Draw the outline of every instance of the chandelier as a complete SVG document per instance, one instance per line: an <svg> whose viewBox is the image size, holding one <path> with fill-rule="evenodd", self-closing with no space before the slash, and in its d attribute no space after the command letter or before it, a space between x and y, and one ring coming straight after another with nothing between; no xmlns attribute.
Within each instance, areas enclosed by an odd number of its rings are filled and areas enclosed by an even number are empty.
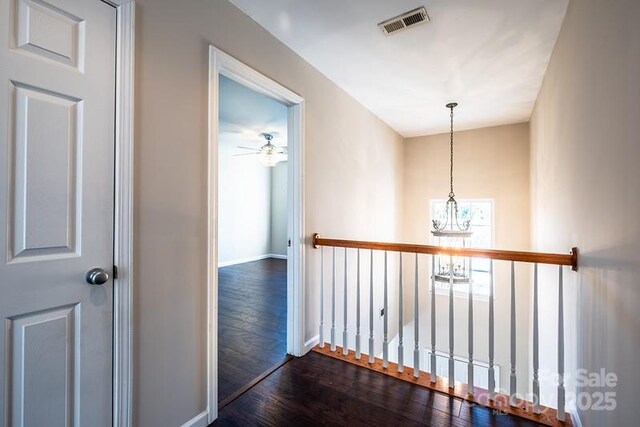
<svg viewBox="0 0 640 427"><path fill-rule="evenodd" d="M432 221L433 228L430 233L435 237L437 246L450 247L466 247L472 234L470 229L471 218L462 219L459 214L458 204L455 198L453 169L454 153L454 108L459 104L455 103L448 103L445 108L450 109L450 191L441 217ZM443 256L436 256L436 264L434 274L436 281L457 284L469 284L469 259L465 257Z"/></svg>

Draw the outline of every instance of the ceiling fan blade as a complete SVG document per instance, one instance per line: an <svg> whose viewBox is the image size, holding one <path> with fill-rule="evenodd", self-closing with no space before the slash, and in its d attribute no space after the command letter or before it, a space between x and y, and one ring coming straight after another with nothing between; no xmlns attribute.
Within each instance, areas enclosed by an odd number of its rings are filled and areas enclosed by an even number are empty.
<svg viewBox="0 0 640 427"><path fill-rule="evenodd" d="M245 149L256 151L260 151L260 150L254 147L238 146L236 146L238 147L236 148Z"/></svg>
<svg viewBox="0 0 640 427"><path fill-rule="evenodd" d="M256 153L249 153L237 154L233 155L234 157L239 156L255 155L259 155L260 153L258 152L254 152Z"/></svg>
<svg viewBox="0 0 640 427"><path fill-rule="evenodd" d="M285 147L275 147L274 151L274 154L278 154L287 155L287 148Z"/></svg>

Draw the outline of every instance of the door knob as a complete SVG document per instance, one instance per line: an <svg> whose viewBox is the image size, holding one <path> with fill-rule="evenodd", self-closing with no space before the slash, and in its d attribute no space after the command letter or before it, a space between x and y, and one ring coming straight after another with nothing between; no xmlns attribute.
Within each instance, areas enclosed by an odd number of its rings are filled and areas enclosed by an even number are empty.
<svg viewBox="0 0 640 427"><path fill-rule="evenodd" d="M93 268L86 273L85 278L87 282L91 285L102 285L109 280L109 274L104 270L100 268Z"/></svg>

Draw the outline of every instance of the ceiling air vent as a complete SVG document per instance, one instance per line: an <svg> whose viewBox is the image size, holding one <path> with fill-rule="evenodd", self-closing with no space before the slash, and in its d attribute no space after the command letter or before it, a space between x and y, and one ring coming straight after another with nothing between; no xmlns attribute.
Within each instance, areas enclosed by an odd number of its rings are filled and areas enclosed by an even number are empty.
<svg viewBox="0 0 640 427"><path fill-rule="evenodd" d="M430 20L425 7L418 8L381 22L378 25L383 34L387 36L397 32L420 24L429 22Z"/></svg>

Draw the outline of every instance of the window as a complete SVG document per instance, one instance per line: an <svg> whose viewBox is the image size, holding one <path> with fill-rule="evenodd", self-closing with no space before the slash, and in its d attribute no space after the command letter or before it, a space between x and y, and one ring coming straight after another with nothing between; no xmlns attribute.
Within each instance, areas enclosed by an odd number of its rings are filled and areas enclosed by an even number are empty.
<svg viewBox="0 0 640 427"><path fill-rule="evenodd" d="M473 233L467 245L473 248L491 248L493 245L493 200L489 199L460 199L458 203L459 214L461 220L471 219L471 226L470 228ZM490 259L473 258L472 273L474 297L489 297L489 288L491 280L489 271L490 265ZM431 200L431 219L438 219L443 217L446 206L446 199ZM468 284L454 284L454 293L468 295ZM449 283L436 282L436 293L449 293ZM431 241L435 244L435 240L431 233L431 228L429 231Z"/></svg>

